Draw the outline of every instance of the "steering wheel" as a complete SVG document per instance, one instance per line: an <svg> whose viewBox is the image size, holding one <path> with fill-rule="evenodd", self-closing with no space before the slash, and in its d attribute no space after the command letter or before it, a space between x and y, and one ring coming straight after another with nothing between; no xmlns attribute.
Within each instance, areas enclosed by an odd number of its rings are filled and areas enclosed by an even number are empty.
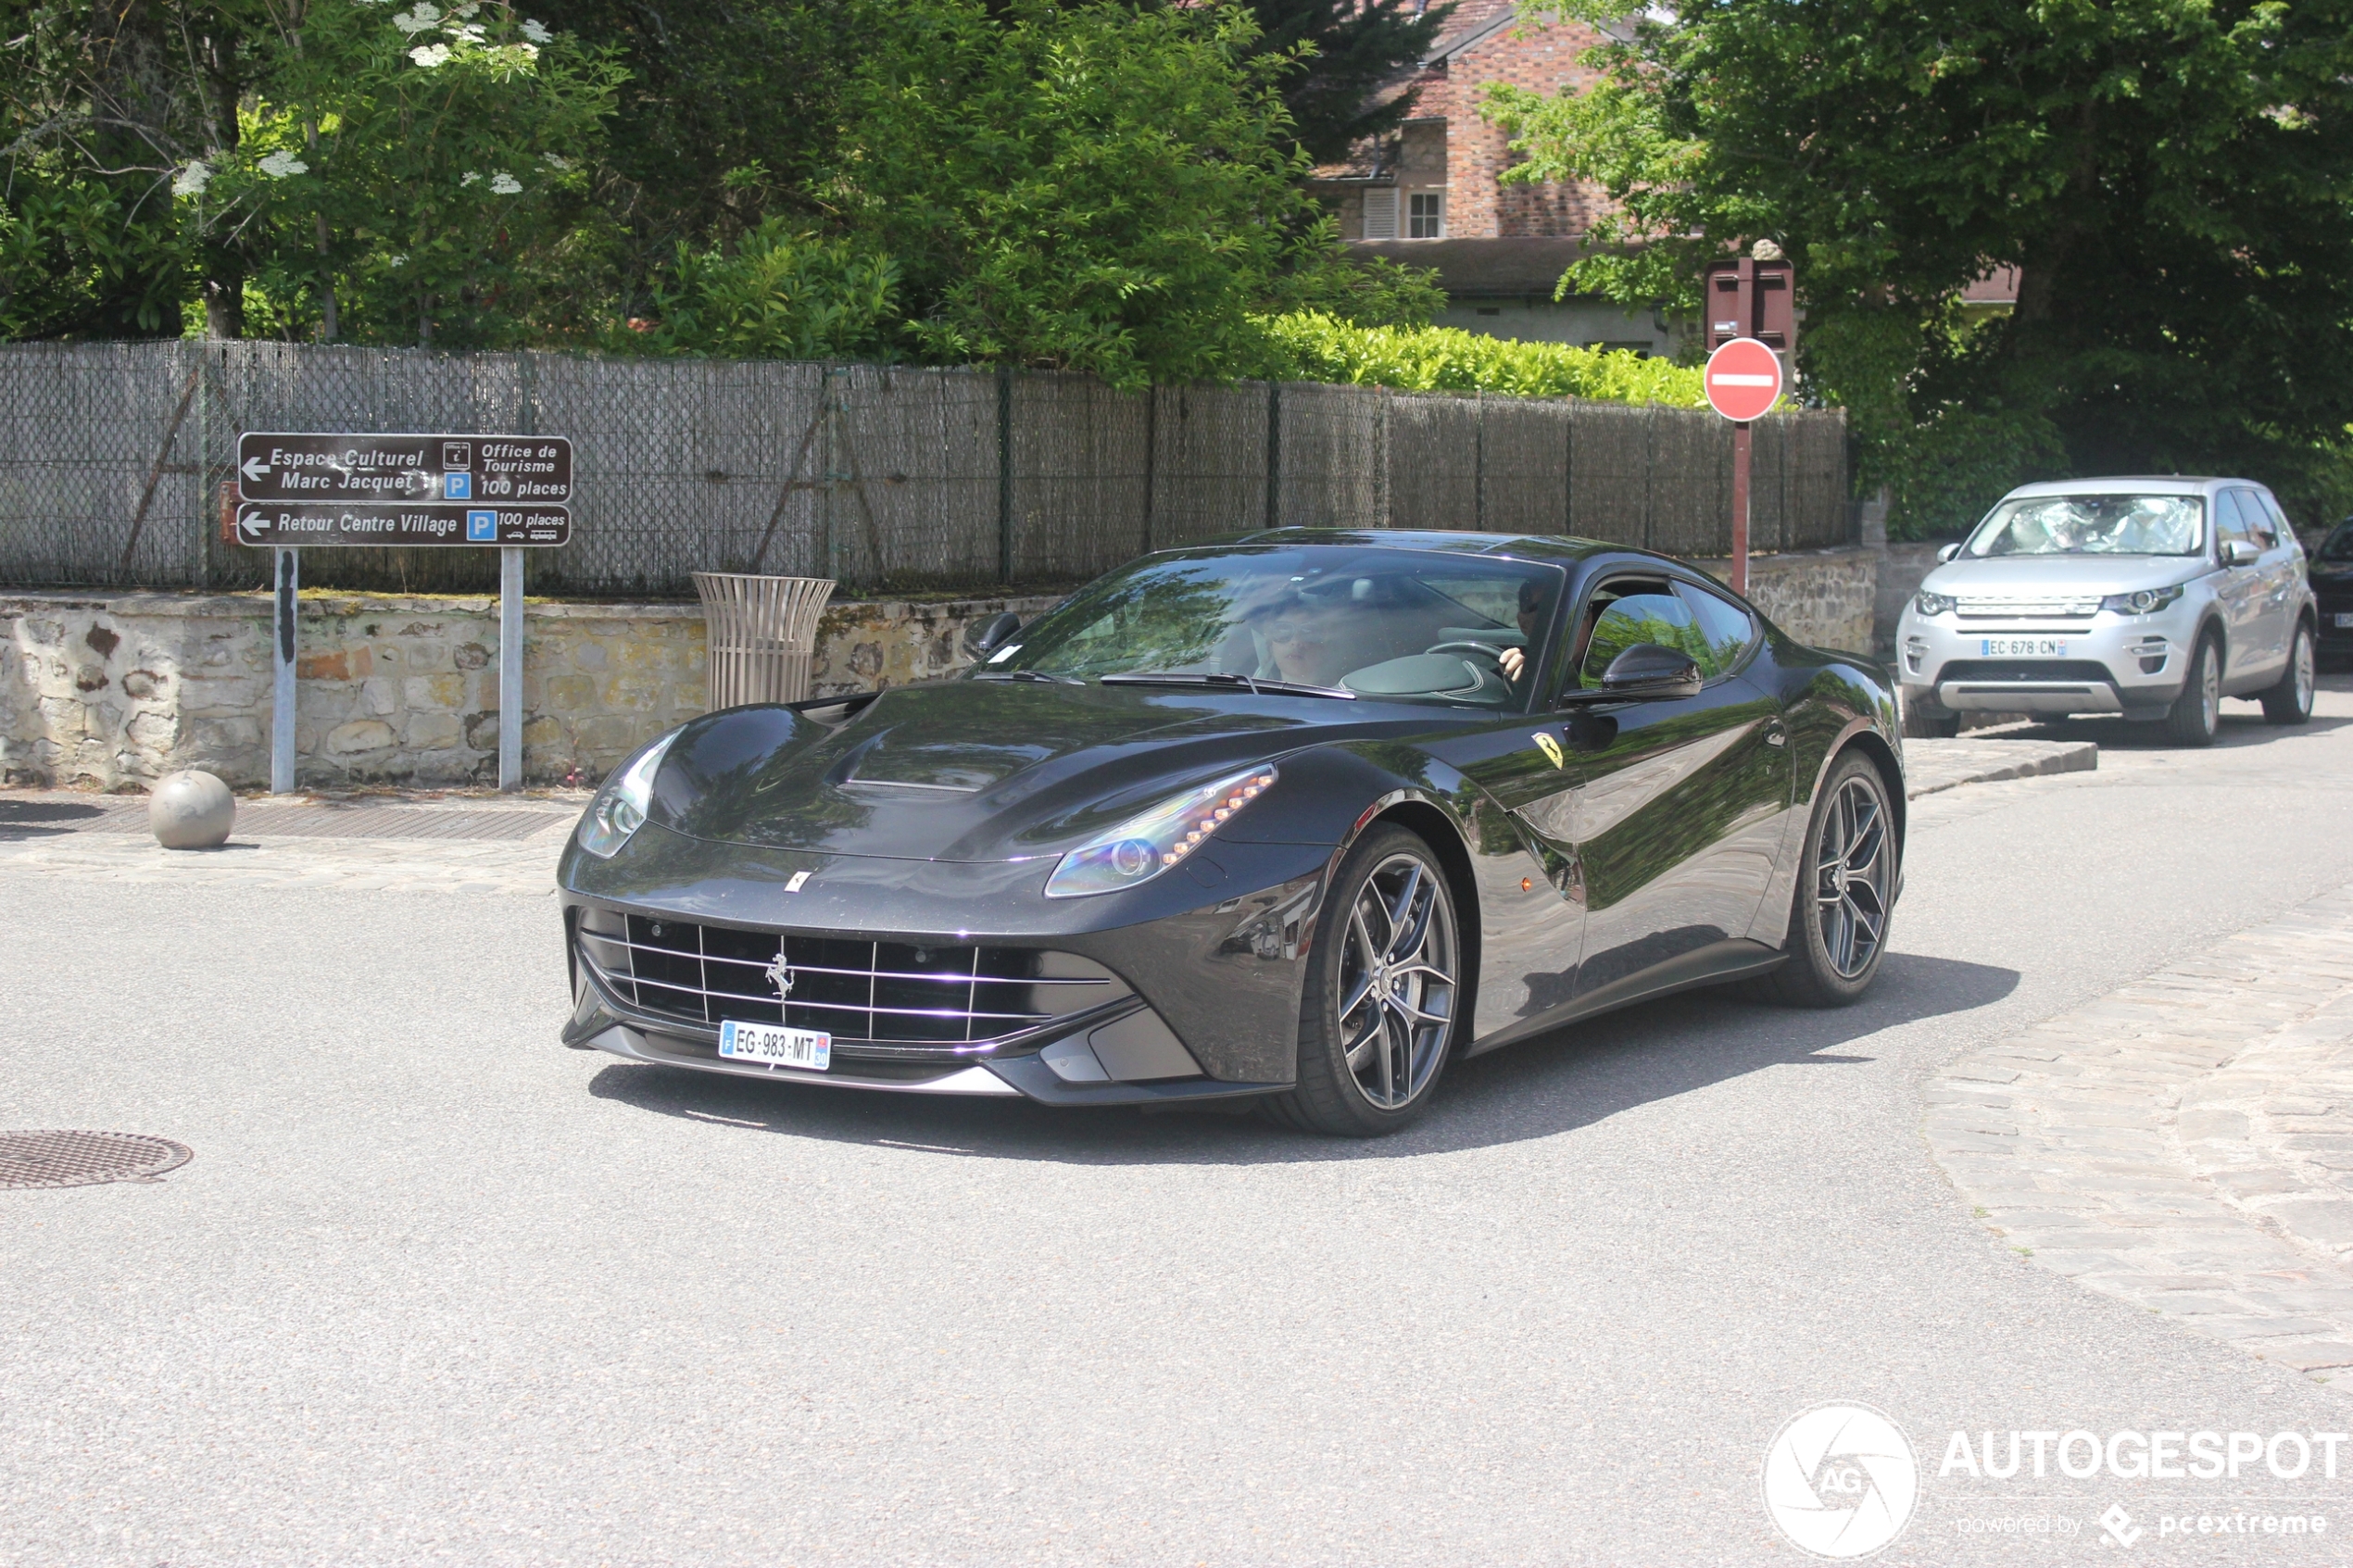
<svg viewBox="0 0 2353 1568"><path fill-rule="evenodd" d="M1500 664L1504 651L1502 647L1488 643L1466 640L1460 640L1442 643L1425 649L1425 653L1435 654L1450 651L1466 651L1483 654Z"/></svg>

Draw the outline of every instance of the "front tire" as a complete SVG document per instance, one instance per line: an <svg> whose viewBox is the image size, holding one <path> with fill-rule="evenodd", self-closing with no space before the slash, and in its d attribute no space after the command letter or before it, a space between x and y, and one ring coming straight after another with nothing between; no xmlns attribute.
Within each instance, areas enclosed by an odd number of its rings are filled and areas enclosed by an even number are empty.
<svg viewBox="0 0 2353 1568"><path fill-rule="evenodd" d="M1845 1006L1859 998L1873 982L1882 959L1894 891L1898 847L1887 786L1881 773L1867 756L1850 750L1832 766L1818 795L1808 829L1791 914L1786 961L1760 983L1767 996L1789 1005L1823 1008Z"/></svg>
<svg viewBox="0 0 2353 1568"><path fill-rule="evenodd" d="M1459 1004L1465 997L1460 931L1444 871L1425 840L1405 829L1390 826L1371 830L1345 857L1317 922L1302 1007L1297 1086L1269 1101L1274 1115L1295 1127L1336 1136L1377 1137L1401 1130L1424 1113L1459 1033Z"/></svg>
<svg viewBox="0 0 2353 1568"><path fill-rule="evenodd" d="M2163 721L2169 739L2178 746L2198 747L2212 746L2219 729L2221 691L2220 651L2214 636L2201 635L2194 653L2187 682Z"/></svg>
<svg viewBox="0 0 2353 1568"><path fill-rule="evenodd" d="M2273 725L2297 725L2309 721L2313 709L2317 659L2311 626L2299 620L2294 635L2287 667L2277 685L2262 694L2261 700L2266 720Z"/></svg>

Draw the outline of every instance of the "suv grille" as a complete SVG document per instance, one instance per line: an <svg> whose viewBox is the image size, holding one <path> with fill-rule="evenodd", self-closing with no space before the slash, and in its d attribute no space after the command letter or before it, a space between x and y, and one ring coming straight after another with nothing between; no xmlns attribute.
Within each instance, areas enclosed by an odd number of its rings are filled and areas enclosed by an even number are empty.
<svg viewBox="0 0 2353 1568"><path fill-rule="evenodd" d="M944 1047L989 1040L1129 994L1109 971L1074 955L982 946L924 947L799 934L748 931L674 919L583 909L575 935L580 954L614 994L642 1010L709 1029L729 1019L825 1031L841 1040ZM778 998L779 960L789 973L789 994Z"/></svg>
<svg viewBox="0 0 2353 1568"><path fill-rule="evenodd" d="M1967 683L2011 684L2114 684L2109 668L2095 660L1948 660L1937 673L1938 684Z"/></svg>
<svg viewBox="0 0 2353 1568"><path fill-rule="evenodd" d="M2012 596L2005 597L1982 597L1961 596L1957 599L1957 614L1963 619L2050 619L2055 618L2091 619L2099 609L2100 595Z"/></svg>

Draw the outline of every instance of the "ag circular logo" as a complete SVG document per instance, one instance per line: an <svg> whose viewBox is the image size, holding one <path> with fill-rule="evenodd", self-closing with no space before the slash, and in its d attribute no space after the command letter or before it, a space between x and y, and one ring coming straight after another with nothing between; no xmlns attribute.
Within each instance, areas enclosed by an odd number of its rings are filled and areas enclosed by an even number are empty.
<svg viewBox="0 0 2353 1568"><path fill-rule="evenodd" d="M1778 1526L1793 1544L1816 1556L1844 1560L1869 1556L1894 1541L1906 1524L1918 1498L1918 1470L1911 1445L1891 1420L1869 1407L1830 1403L1801 1413L1784 1425L1769 1446L1763 1473L1763 1501Z"/></svg>

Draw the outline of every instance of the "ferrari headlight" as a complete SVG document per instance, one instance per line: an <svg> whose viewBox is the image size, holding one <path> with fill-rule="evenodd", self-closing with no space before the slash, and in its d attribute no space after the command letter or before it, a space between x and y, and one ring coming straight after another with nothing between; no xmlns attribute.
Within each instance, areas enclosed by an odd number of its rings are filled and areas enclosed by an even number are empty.
<svg viewBox="0 0 2353 1568"><path fill-rule="evenodd" d="M1193 789L1139 816L1064 855L1046 883L1045 893L1049 897L1073 897L1105 893L1138 885L1181 862L1229 819L1274 784L1278 774L1272 766L1260 766Z"/></svg>
<svg viewBox="0 0 2353 1568"><path fill-rule="evenodd" d="M1956 600L1952 596L1922 590L1916 595L1914 605L1919 614L1931 617L1944 614L1955 608Z"/></svg>
<svg viewBox="0 0 2353 1568"><path fill-rule="evenodd" d="M600 858L611 858L646 820L651 787L663 758L678 733L673 731L643 750L624 768L606 783L582 819L575 834L582 848Z"/></svg>
<svg viewBox="0 0 2353 1568"><path fill-rule="evenodd" d="M2185 585L2179 584L2167 588L2106 596L2100 603L2100 609L2133 615L2146 615L2167 608L2180 599L2185 591Z"/></svg>

